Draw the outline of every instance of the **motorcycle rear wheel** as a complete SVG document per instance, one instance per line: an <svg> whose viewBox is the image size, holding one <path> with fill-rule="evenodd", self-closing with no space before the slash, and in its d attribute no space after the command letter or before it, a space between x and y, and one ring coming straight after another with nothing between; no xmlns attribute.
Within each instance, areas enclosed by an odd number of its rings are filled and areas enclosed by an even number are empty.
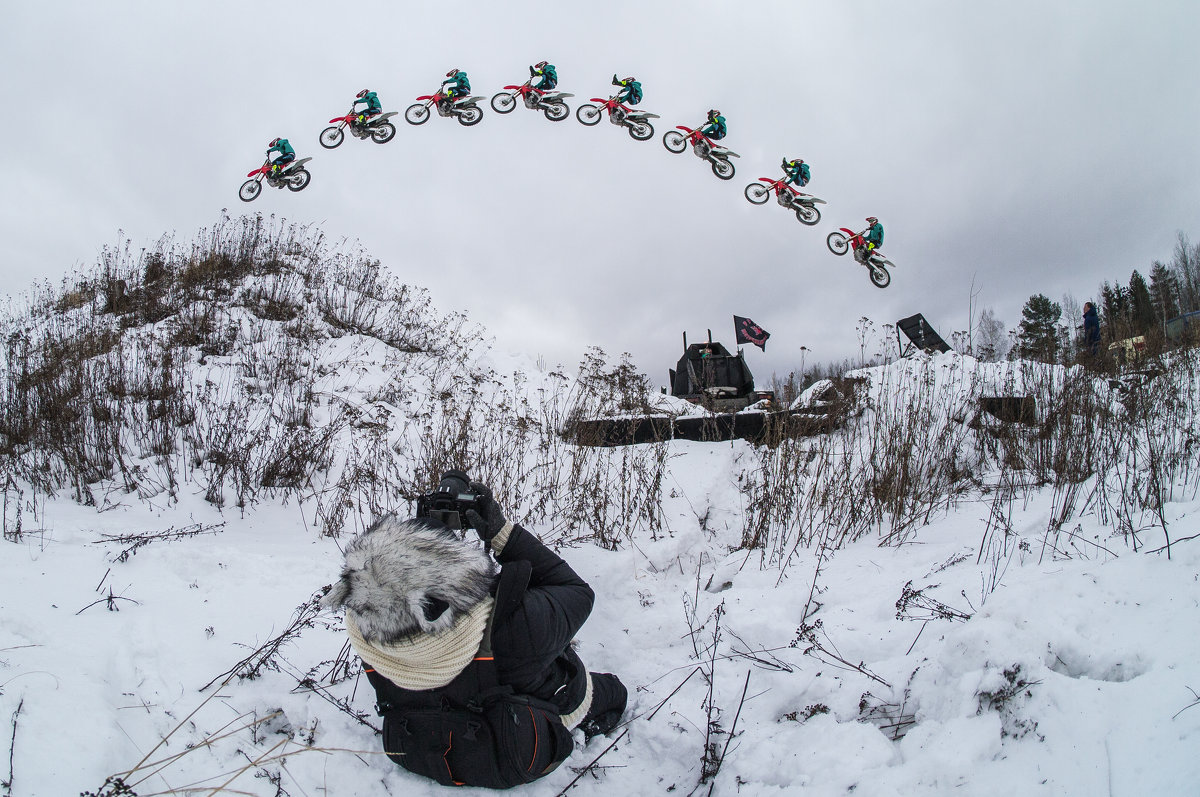
<svg viewBox="0 0 1200 797"><path fill-rule="evenodd" d="M430 115L429 107L422 103L418 103L410 106L404 111L405 120L412 125L418 125L422 124L429 119Z"/></svg>
<svg viewBox="0 0 1200 797"><path fill-rule="evenodd" d="M302 167L295 170L288 175L286 179L286 186L290 191L297 192L303 190L308 184L311 178L311 173Z"/></svg>
<svg viewBox="0 0 1200 797"><path fill-rule="evenodd" d="M570 113L569 108L565 103L549 103L544 106L544 112L545 118L551 121L562 121L569 117Z"/></svg>
<svg viewBox="0 0 1200 797"><path fill-rule="evenodd" d="M744 194L747 200L753 204L758 205L764 204L768 200L770 192L770 187L760 182L748 184L744 190Z"/></svg>
<svg viewBox="0 0 1200 797"><path fill-rule="evenodd" d="M846 254L849 248L849 242L844 233L834 231L827 236L827 246L832 253L840 256Z"/></svg>
<svg viewBox="0 0 1200 797"><path fill-rule="evenodd" d="M251 179L244 182L239 190L239 198L243 201L248 202L254 200L261 192L262 188L261 181L255 179Z"/></svg>
<svg viewBox="0 0 1200 797"><path fill-rule="evenodd" d="M344 131L337 126L331 126L322 131L319 138L320 143L324 148L331 149L335 148L343 142L344 138Z"/></svg>
<svg viewBox="0 0 1200 797"><path fill-rule="evenodd" d="M482 109L475 106L470 106L459 113L458 118L459 123L464 126L473 126L482 120Z"/></svg>
<svg viewBox="0 0 1200 797"><path fill-rule="evenodd" d="M872 284L881 289L886 288L890 283L890 274L884 267L869 263L868 267Z"/></svg>
<svg viewBox="0 0 1200 797"><path fill-rule="evenodd" d="M647 121L631 122L627 128L629 135L636 140L641 141L647 140L653 137L655 131L651 123Z"/></svg>
<svg viewBox="0 0 1200 797"><path fill-rule="evenodd" d="M820 221L821 217L819 209L814 206L808 205L798 205L795 212L798 221L807 226L814 226Z"/></svg>
<svg viewBox="0 0 1200 797"><path fill-rule="evenodd" d="M716 159L711 162L711 167L714 174L719 178L725 180L732 179L735 173L735 168L732 162L724 159Z"/></svg>
<svg viewBox="0 0 1200 797"><path fill-rule="evenodd" d="M371 129L371 138L376 143L382 144L388 142L395 136L397 131L395 126L389 122L385 122L376 126Z"/></svg>
<svg viewBox="0 0 1200 797"><path fill-rule="evenodd" d="M683 134L676 130L666 131L663 137L663 143L665 148L672 153L682 153L686 148L686 138Z"/></svg>
<svg viewBox="0 0 1200 797"><path fill-rule="evenodd" d="M509 92L501 92L496 94L491 98L490 103L493 110L498 113L503 114L509 113L515 108L516 102L514 95Z"/></svg>
<svg viewBox="0 0 1200 797"><path fill-rule="evenodd" d="M578 121L587 126L593 126L599 123L601 116L601 112L596 106L589 104L581 104L577 110L576 114Z"/></svg>

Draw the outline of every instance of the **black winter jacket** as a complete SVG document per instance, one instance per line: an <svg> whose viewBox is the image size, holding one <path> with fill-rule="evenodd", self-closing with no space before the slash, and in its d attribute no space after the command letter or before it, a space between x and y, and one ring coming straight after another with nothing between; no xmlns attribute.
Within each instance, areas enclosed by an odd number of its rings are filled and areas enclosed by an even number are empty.
<svg viewBox="0 0 1200 797"><path fill-rule="evenodd" d="M587 671L570 643L590 614L594 601L594 591L562 558L548 548L534 535L514 525L507 542L496 558L502 567L495 589L495 619L492 631L492 647L499 683L511 686L515 693L534 697L551 702L565 715L577 709L586 695ZM405 704L405 690L381 678L373 679L381 703Z"/></svg>

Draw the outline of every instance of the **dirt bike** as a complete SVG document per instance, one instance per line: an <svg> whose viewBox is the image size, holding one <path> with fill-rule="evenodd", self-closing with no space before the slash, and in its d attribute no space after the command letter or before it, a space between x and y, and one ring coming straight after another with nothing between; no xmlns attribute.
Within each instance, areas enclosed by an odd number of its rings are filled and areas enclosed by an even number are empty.
<svg viewBox="0 0 1200 797"><path fill-rule="evenodd" d="M799 222L808 226L816 225L822 216L815 204L825 204L825 201L801 192L786 183L786 178L775 179L767 177L760 177L758 182L750 184L744 190L745 197L750 202L757 205L764 204L768 199L772 190L775 192L778 204L786 209L794 211Z"/></svg>
<svg viewBox="0 0 1200 797"><path fill-rule="evenodd" d="M602 112L608 111L610 123L626 127L630 136L636 140L643 141L654 136L654 126L647 120L660 117L656 114L635 110L620 103L615 96L607 99L599 98L591 98L591 103L600 103L599 105L581 104L576 113L578 121L587 126L594 126L600 121Z"/></svg>
<svg viewBox="0 0 1200 797"><path fill-rule="evenodd" d="M682 153L690 143L695 154L710 163L713 173L721 179L728 180L734 176L735 168L729 157L741 157L736 153L712 141L698 129L694 130L678 124L677 130L667 131L662 138L666 149L673 153Z"/></svg>
<svg viewBox="0 0 1200 797"><path fill-rule="evenodd" d="M405 120L412 125L421 125L430 118L430 106L434 107L439 115L445 117L454 117L464 126L472 126L481 121L483 112L476 104L485 97L473 95L451 98L440 90L437 94L417 97L418 102L408 107L404 113Z"/></svg>
<svg viewBox="0 0 1200 797"><path fill-rule="evenodd" d="M396 135L396 128L388 119L398 112L389 112L371 116L359 121L360 114L352 110L343 117L334 118L329 121L336 124L323 130L319 138L321 145L328 149L336 148L344 141L346 129L357 138L364 140L369 138L381 144L391 140Z"/></svg>
<svg viewBox="0 0 1200 797"><path fill-rule="evenodd" d="M250 172L247 176L253 178L243 183L239 191L239 196L242 201L248 202L254 200L261 193L263 181L273 187L281 189L285 187L290 191L297 192L305 188L311 179L311 174L302 166L312 159L307 157L291 162L277 172L274 173L272 164L269 160L256 170Z"/></svg>
<svg viewBox="0 0 1200 797"><path fill-rule="evenodd" d="M570 114L569 108L564 100L574 94L552 91L544 91L534 88L531 80L521 85L509 85L504 87L505 91L493 95L490 102L491 106L497 113L506 114L514 110L518 97L528 109L543 112L547 120L558 121L566 119Z"/></svg>
<svg viewBox="0 0 1200 797"><path fill-rule="evenodd" d="M854 259L869 270L871 282L879 288L886 288L890 282L890 274L887 268L896 266L891 261L884 258L876 251L871 251L869 256L864 257L866 251L865 231L856 233L846 227L831 233L827 237L827 245L830 251L839 256L852 249L854 253Z"/></svg>

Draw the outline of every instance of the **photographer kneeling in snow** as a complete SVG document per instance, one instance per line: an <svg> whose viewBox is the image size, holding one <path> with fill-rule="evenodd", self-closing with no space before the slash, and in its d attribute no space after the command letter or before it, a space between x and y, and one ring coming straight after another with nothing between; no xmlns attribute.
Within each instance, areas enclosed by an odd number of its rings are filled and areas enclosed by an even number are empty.
<svg viewBox="0 0 1200 797"><path fill-rule="evenodd" d="M615 675L588 672L570 643L589 615L595 598L592 589L557 555L532 534L506 520L488 488L458 471L449 471L436 492L418 500L418 518L402 522L393 514L382 519L347 546L342 574L321 603L327 608L346 607L345 628L377 695L377 707L384 720L384 749L401 767L444 784L506 788L535 780L554 770L574 749L570 731L581 726L587 738L613 730L626 706L627 690ZM460 510L483 542L481 546L450 529L460 526L460 511L443 511L447 505ZM443 510L430 511L431 499L441 498Z"/></svg>

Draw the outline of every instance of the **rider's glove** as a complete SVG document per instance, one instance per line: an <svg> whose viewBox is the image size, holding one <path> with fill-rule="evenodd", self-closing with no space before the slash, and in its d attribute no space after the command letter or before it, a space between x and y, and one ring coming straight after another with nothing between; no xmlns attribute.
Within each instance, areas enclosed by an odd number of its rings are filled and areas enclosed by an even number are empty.
<svg viewBox="0 0 1200 797"><path fill-rule="evenodd" d="M477 495L482 511L468 510L465 514L467 520L476 531L483 542L491 542L505 527L506 521L500 508L494 499L491 490L483 484L473 481L470 485L471 491Z"/></svg>

